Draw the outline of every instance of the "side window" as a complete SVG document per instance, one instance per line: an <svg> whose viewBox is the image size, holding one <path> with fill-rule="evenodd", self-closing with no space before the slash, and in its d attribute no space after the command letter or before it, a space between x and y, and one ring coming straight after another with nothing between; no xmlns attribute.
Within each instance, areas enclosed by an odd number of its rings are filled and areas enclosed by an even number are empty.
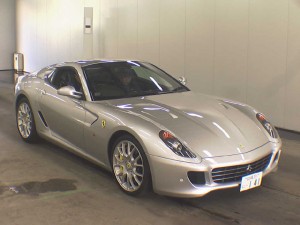
<svg viewBox="0 0 300 225"><path fill-rule="evenodd" d="M51 68L49 69L42 69L42 70L38 72L37 77L39 77L41 79L45 79L46 75L49 79L54 70L55 69Z"/></svg>
<svg viewBox="0 0 300 225"><path fill-rule="evenodd" d="M59 68L53 73L51 77L49 77L49 81L54 88L57 89L58 89L65 86L70 86L74 87L76 91L82 92L82 85L79 76L75 70L75 69L67 67L68 68Z"/></svg>
<svg viewBox="0 0 300 225"><path fill-rule="evenodd" d="M53 73L51 77L49 77L49 81L55 89L58 89L62 87L67 86L67 81L68 77L66 75L65 70L61 69L56 69L54 73Z"/></svg>

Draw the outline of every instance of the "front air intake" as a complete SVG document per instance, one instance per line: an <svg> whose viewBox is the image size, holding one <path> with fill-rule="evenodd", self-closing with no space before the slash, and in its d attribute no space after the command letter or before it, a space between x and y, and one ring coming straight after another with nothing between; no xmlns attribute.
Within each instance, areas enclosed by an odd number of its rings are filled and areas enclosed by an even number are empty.
<svg viewBox="0 0 300 225"><path fill-rule="evenodd" d="M242 178L243 177L257 172L264 171L267 167L269 165L272 154L269 154L261 159L251 163L247 164L225 167L216 168L212 170L212 178L215 183L223 183L236 182L240 182Z"/></svg>

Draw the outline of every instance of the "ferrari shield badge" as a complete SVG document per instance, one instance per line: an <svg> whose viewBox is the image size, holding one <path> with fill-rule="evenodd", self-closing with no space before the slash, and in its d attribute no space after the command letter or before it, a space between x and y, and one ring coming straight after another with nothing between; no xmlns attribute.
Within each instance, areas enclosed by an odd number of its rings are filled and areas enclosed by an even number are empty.
<svg viewBox="0 0 300 225"><path fill-rule="evenodd" d="M102 122L102 128L105 128L106 126L106 120L103 119Z"/></svg>
<svg viewBox="0 0 300 225"><path fill-rule="evenodd" d="M246 148L245 147L243 144L239 144L239 148L242 149Z"/></svg>

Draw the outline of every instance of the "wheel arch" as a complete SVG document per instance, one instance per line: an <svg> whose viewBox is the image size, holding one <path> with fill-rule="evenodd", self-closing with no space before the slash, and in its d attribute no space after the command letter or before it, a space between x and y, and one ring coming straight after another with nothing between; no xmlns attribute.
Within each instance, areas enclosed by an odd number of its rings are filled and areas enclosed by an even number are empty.
<svg viewBox="0 0 300 225"><path fill-rule="evenodd" d="M135 132L131 132L127 130L121 129L122 130L115 131L111 136L108 142L107 149L107 154L109 159L108 160L110 164L110 166L112 165L111 158L111 154L113 150L114 149L112 149L115 142L118 138L124 135L128 135L133 137L133 138L137 140L142 147L146 156L148 163L149 161L149 159L147 150L145 145L143 141L138 136ZM150 167L150 162L149 165ZM151 168L150 169L151 171Z"/></svg>
<svg viewBox="0 0 300 225"><path fill-rule="evenodd" d="M112 148L116 140L120 137L124 135L129 135L135 138L142 146L144 148L142 143L140 143L140 140L136 138L137 137L128 131L124 130L119 130L115 132L111 135L111 136L109 140L107 148L107 152L109 159L110 166L112 165L111 156L113 150Z"/></svg>
<svg viewBox="0 0 300 225"><path fill-rule="evenodd" d="M29 102L29 100L25 94L22 93L18 95L15 100L15 111L17 109L18 103L19 103L21 99L26 98Z"/></svg>

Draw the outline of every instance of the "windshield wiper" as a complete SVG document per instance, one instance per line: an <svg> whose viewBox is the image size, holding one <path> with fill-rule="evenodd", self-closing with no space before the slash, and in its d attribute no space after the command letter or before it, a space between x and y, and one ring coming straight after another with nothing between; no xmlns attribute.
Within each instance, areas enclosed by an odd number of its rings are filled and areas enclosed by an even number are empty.
<svg viewBox="0 0 300 225"><path fill-rule="evenodd" d="M162 94L171 93L167 91L151 90L147 90L149 91L144 91L140 94L145 95L158 95Z"/></svg>
<svg viewBox="0 0 300 225"><path fill-rule="evenodd" d="M179 92L187 91L187 88L183 86L180 86L176 88L171 91L171 93L178 92Z"/></svg>
<svg viewBox="0 0 300 225"><path fill-rule="evenodd" d="M152 90L144 91L140 94L143 95L157 95L166 94L179 92L186 91L188 90L184 87L180 86L181 87L178 87L170 91L168 90L163 91L157 90Z"/></svg>

